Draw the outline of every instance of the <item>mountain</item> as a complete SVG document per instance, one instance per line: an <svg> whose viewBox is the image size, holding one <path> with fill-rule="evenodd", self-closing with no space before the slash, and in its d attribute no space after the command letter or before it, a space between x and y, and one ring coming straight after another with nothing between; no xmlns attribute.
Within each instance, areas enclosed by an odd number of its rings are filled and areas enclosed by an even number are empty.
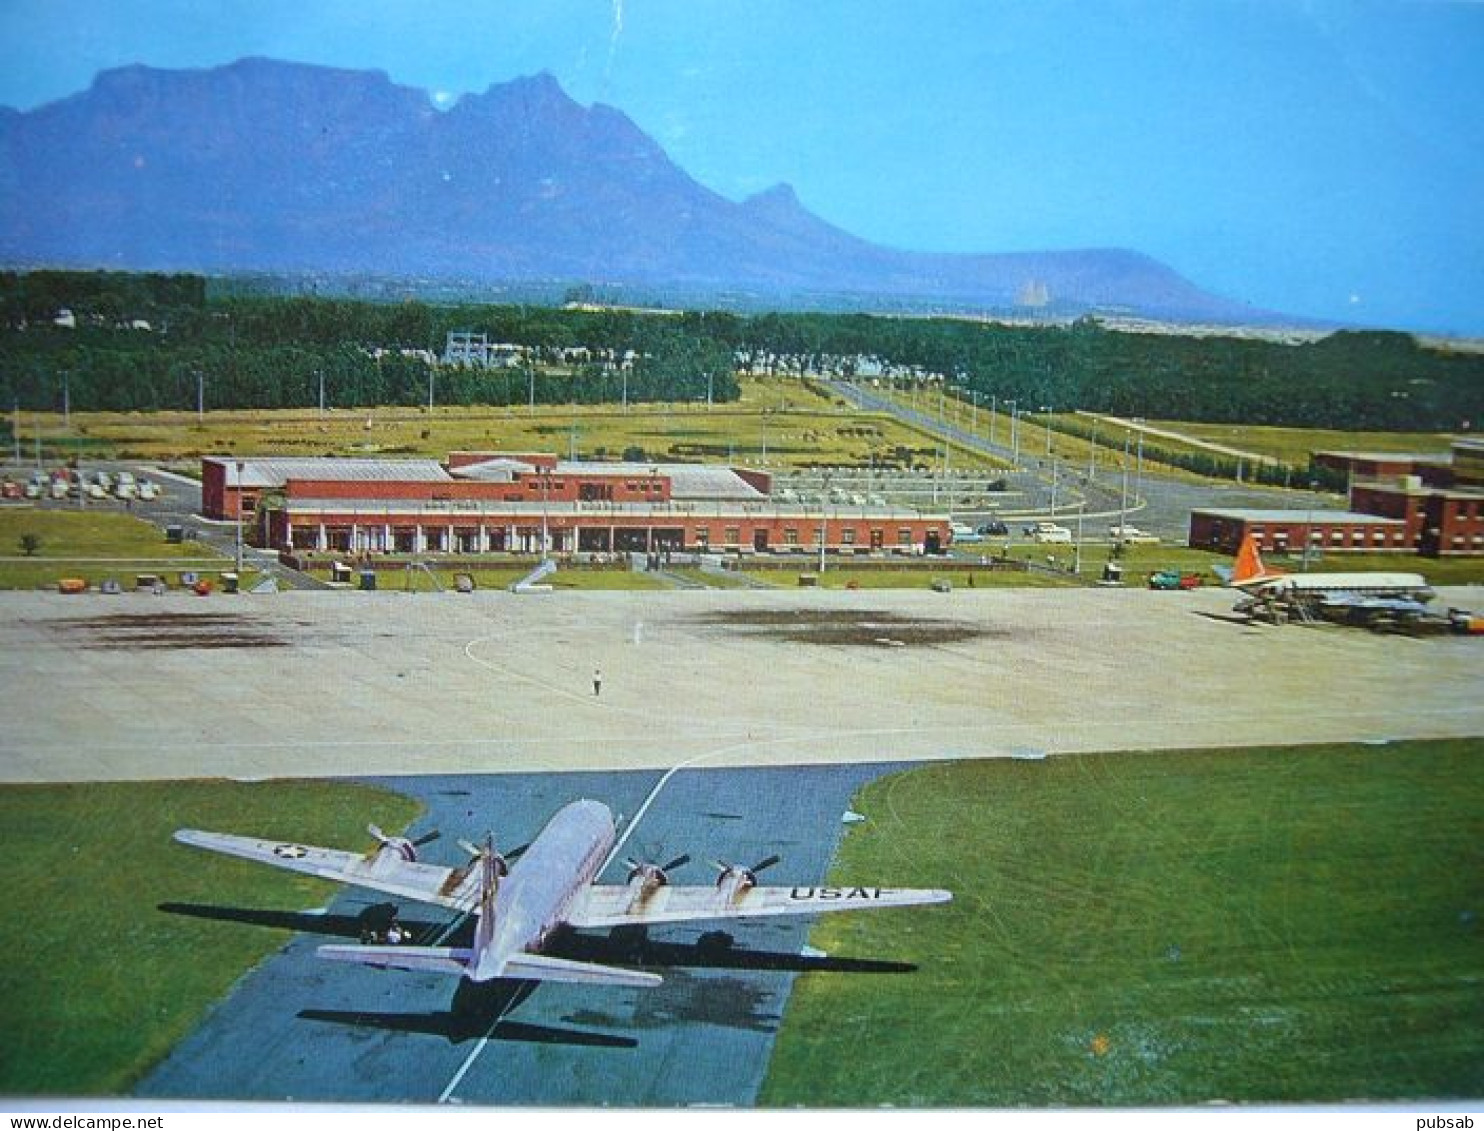
<svg viewBox="0 0 1484 1131"><path fill-rule="evenodd" d="M503 282L558 280L697 292L745 292L763 297L844 296L892 302L927 302L953 308L1069 314L1100 310L1188 321L1264 321L1262 313L1206 293L1164 265L1134 251L1111 249L972 255L914 253L872 245L812 215L785 184L736 204L695 182L625 115L605 105L579 106L546 73L496 85L440 111L425 92L394 84L383 74L247 58L210 70L171 71L135 66L102 72L88 91L25 113L0 108L0 260L15 266L50 265L234 273L348 273Z"/></svg>

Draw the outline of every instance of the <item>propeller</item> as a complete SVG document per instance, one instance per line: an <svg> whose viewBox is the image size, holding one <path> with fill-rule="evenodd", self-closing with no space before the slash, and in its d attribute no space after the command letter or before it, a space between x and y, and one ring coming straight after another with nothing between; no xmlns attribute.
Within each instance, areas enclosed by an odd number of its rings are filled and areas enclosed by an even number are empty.
<svg viewBox="0 0 1484 1131"><path fill-rule="evenodd" d="M649 861L644 861L626 858L624 862L630 869L627 879L627 883L632 883L637 879L642 879L644 887L655 887L669 884L668 873L688 863L691 858L689 854L684 854L662 865Z"/></svg>
<svg viewBox="0 0 1484 1131"><path fill-rule="evenodd" d="M488 858L493 861L497 876L503 877L509 874L509 858L496 850L494 846L494 839L492 834L487 834L486 843L480 847L460 838L457 842L462 850L468 854L472 861L478 861ZM524 848L512 852L511 857L520 855Z"/></svg>
<svg viewBox="0 0 1484 1131"><path fill-rule="evenodd" d="M418 858L417 849L439 838L441 834L436 828L414 840L404 837L387 835L375 823L367 825L367 831L382 849L390 849L397 853L407 862L415 862Z"/></svg>
<svg viewBox="0 0 1484 1131"><path fill-rule="evenodd" d="M772 867L781 861L782 857L774 853L748 868L744 868L722 861L712 861L713 866L720 870L716 883L718 887L722 887L729 881L735 881L738 887L751 887L756 885L758 873Z"/></svg>

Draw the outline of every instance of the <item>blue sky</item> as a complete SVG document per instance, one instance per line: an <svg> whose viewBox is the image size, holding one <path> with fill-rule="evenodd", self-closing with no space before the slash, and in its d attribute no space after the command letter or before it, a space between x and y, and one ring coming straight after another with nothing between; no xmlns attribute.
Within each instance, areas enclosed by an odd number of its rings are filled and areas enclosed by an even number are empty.
<svg viewBox="0 0 1484 1131"><path fill-rule="evenodd" d="M1484 333L1484 1L1431 0L921 0L910 4L857 0L149 0L0 0L0 104L25 109L84 89L99 69L137 62L163 67L212 66L251 54L387 72L394 80L450 98L545 69L581 103L604 102L624 110L698 180L733 200L787 180L811 210L851 232L895 247L964 252L1107 246L1133 247L1165 261L1208 289L1273 310L1371 324Z"/></svg>

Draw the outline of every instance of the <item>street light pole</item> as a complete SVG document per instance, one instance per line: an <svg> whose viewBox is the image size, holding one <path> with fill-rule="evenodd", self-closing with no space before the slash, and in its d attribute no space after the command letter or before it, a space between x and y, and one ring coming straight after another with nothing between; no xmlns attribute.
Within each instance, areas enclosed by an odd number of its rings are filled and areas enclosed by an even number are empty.
<svg viewBox="0 0 1484 1131"><path fill-rule="evenodd" d="M236 478L236 551L235 555L236 571L240 581L243 568L243 525L242 518L243 514L242 483L244 467L244 462L239 460L235 462Z"/></svg>
<svg viewBox="0 0 1484 1131"><path fill-rule="evenodd" d="M1120 536L1123 536L1127 521L1126 517L1128 488L1128 462L1130 438L1130 434L1126 432L1123 456L1121 465L1122 481L1120 500L1120 513L1119 518Z"/></svg>

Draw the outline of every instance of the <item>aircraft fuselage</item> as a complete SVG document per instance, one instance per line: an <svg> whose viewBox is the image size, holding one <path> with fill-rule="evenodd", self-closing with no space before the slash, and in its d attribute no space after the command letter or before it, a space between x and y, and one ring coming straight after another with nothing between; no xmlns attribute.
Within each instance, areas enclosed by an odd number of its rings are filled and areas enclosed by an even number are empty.
<svg viewBox="0 0 1484 1131"><path fill-rule="evenodd" d="M593 882L615 840L615 825L609 807L593 800L580 800L563 807L547 824L499 883L492 914L482 914L477 929L476 963L467 969L467 977L479 983L501 976L508 961L519 954L540 951L550 933L562 923L577 893Z"/></svg>

